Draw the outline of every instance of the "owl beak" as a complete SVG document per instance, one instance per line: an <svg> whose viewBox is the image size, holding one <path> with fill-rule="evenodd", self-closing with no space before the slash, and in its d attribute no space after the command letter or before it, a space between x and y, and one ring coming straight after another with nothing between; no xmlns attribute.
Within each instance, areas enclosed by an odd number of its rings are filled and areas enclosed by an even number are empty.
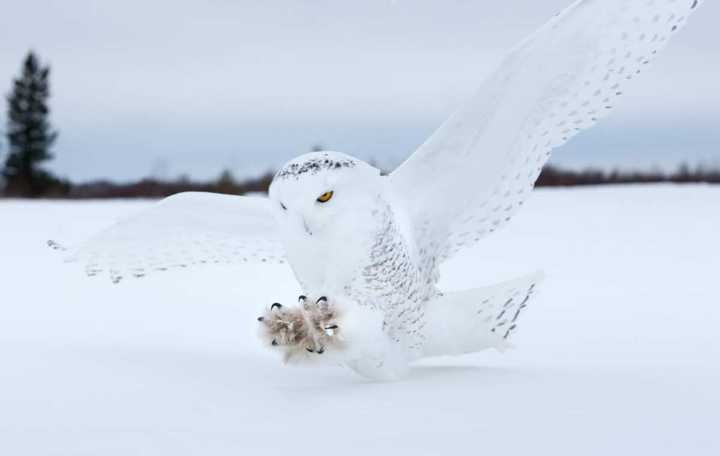
<svg viewBox="0 0 720 456"><path fill-rule="evenodd" d="M306 233L311 236L313 234L308 225L304 217L302 219L303 226L305 230Z"/></svg>

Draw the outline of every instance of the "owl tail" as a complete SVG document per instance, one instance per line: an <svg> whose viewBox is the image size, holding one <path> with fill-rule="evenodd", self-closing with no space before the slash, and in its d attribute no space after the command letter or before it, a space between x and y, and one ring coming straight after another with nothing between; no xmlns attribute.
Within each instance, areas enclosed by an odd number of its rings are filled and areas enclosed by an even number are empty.
<svg viewBox="0 0 720 456"><path fill-rule="evenodd" d="M509 281L481 288L443 294L434 300L429 302L426 309L426 325L424 329L426 337L424 356L453 355L474 352L489 348L506 349L509 345L509 340L517 329L519 318L543 277L542 272L538 272Z"/></svg>

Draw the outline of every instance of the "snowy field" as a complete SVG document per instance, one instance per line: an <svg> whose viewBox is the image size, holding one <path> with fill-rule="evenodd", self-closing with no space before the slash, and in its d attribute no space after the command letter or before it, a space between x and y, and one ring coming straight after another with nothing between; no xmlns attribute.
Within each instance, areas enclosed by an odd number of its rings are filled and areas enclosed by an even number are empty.
<svg viewBox="0 0 720 456"><path fill-rule="evenodd" d="M47 238L73 242L151 202L33 202L0 200L0 455L200 455L329 454L496 455L519 454L588 455L720 455L720 186L634 186L538 191L511 225L445 265L442 285L447 289L471 288L542 268L548 277L521 320L515 339L516 349L504 354L492 352L421 362L404 382L372 383L340 368L286 368L258 342L255 319L271 301L293 302L299 291L288 268L283 266L207 266L200 269L163 273L114 285L106 278L85 278L79 268L64 264L45 244Z"/></svg>

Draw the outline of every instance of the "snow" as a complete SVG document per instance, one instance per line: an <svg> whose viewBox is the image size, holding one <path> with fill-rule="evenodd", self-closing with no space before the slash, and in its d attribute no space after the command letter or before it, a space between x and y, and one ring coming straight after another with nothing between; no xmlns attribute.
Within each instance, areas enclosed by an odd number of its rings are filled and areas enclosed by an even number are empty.
<svg viewBox="0 0 720 456"><path fill-rule="evenodd" d="M422 361L403 382L372 383L340 368L286 368L258 342L255 317L274 300L293 303L299 291L287 266L214 266L158 274L113 286L107 278L87 279L77 267L61 264L57 254L46 247L45 240L75 241L144 206L150 201L67 202L0 200L0 455L166 455L361 454L652 454L720 454L716 430L720 415L720 302L716 292L720 267L720 187L655 185L539 190L508 227L452 260L444 268L442 286L449 290L480 286L542 268L548 275L520 322L514 350Z"/></svg>

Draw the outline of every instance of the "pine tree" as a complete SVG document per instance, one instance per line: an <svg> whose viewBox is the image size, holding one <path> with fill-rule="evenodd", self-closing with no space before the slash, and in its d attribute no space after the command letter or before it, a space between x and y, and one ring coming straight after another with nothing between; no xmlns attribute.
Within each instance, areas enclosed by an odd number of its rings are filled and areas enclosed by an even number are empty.
<svg viewBox="0 0 720 456"><path fill-rule="evenodd" d="M40 168L41 163L51 159L50 148L56 139L57 133L52 131L49 120L49 110L47 102L49 95L49 66L42 66L33 52L29 52L24 61L21 74L14 82L12 92L8 95L7 146L8 154L3 172L6 194L18 196L42 196L61 183L46 171Z"/></svg>

